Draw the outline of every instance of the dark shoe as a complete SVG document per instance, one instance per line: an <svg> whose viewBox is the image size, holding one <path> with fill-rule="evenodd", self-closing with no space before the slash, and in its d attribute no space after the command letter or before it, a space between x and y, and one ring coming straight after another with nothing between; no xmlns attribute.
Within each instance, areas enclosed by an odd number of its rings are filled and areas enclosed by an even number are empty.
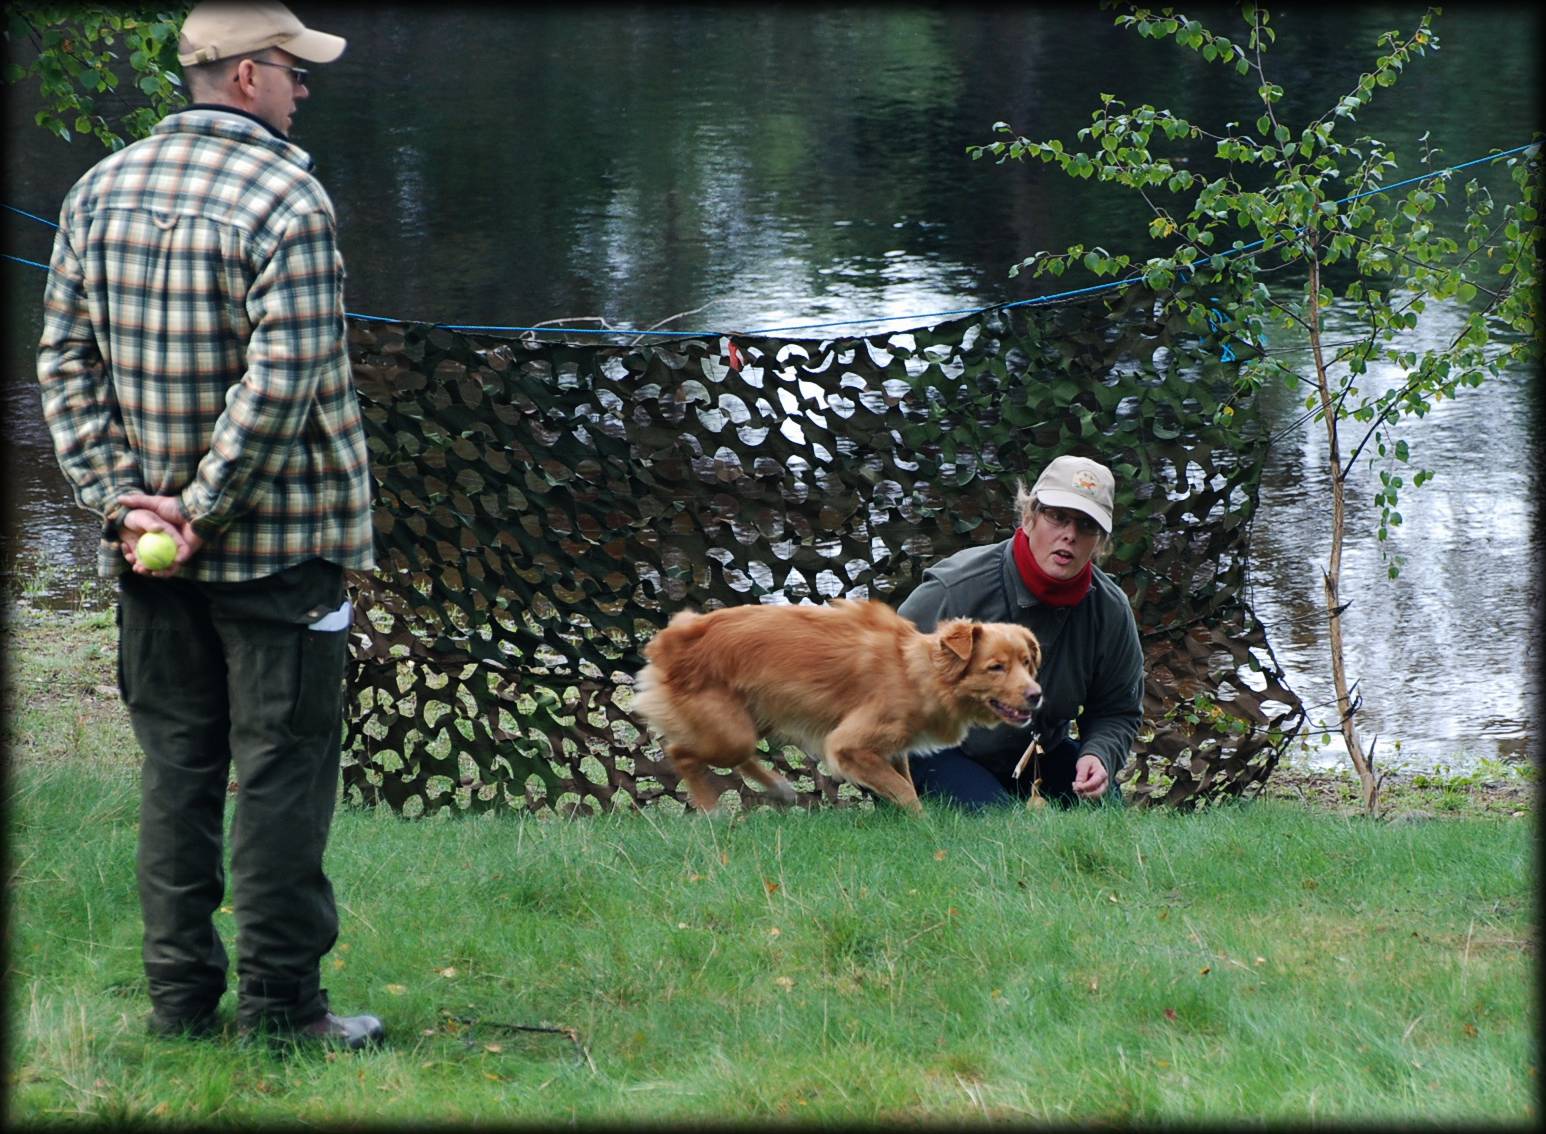
<svg viewBox="0 0 1546 1134"><path fill-rule="evenodd" d="M163 1038L181 1038L198 1039L207 1038L215 1033L219 1026L218 1014L212 1010L208 1012L187 1016L172 1016L153 1011L147 1019L147 1031L151 1036Z"/></svg>
<svg viewBox="0 0 1546 1134"><path fill-rule="evenodd" d="M373 1015L339 1016L329 1012L308 1025L294 1027L265 1021L257 1025L243 1025L240 1030L243 1038L263 1037L271 1042L305 1048L314 1046L358 1052L368 1046L380 1044L384 1038L384 1025Z"/></svg>

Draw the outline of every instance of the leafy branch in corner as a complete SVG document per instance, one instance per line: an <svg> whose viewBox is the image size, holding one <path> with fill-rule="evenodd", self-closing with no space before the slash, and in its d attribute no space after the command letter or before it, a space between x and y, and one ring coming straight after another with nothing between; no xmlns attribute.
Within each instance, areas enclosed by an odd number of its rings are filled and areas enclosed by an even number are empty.
<svg viewBox="0 0 1546 1134"><path fill-rule="evenodd" d="M41 104L34 122L69 143L76 136L93 137L110 150L120 149L128 141L147 136L158 121L186 104L176 52L179 29L190 4L164 10L107 5L20 5L8 6L4 33L14 55L22 54L24 62L7 62L5 78L10 86L37 79Z"/></svg>

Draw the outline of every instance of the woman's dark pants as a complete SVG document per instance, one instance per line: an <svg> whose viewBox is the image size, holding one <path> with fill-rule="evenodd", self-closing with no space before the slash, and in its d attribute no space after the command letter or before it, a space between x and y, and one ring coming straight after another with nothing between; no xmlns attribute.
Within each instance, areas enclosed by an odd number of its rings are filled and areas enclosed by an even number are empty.
<svg viewBox="0 0 1546 1134"><path fill-rule="evenodd" d="M1012 777L1012 767L993 769L963 754L958 747L923 756L912 756L909 762L912 779L920 797L975 810L990 806L1022 802L1030 797L1034 766L1028 763L1018 780ZM1079 801L1071 789L1080 748L1075 740L1066 739L1039 756L1040 794L1051 804L1068 807ZM1097 802L1120 803L1120 792L1114 780Z"/></svg>

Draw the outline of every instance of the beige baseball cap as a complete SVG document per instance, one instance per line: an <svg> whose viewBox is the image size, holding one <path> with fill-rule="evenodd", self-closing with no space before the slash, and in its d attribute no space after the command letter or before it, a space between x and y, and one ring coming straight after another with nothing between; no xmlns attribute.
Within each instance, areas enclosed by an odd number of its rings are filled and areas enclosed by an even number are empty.
<svg viewBox="0 0 1546 1134"><path fill-rule="evenodd" d="M1108 467L1088 458L1073 456L1059 456L1047 465L1033 487L1032 494L1036 501L1047 506L1078 510L1094 518L1108 534L1112 531L1114 502L1114 475Z"/></svg>
<svg viewBox="0 0 1546 1134"><path fill-rule="evenodd" d="M210 62L271 48L278 47L302 60L313 63L328 63L338 58L348 42L342 37L309 29L281 3L264 0L243 3L232 0L207 0L196 5L184 20L179 38L178 59L184 66Z"/></svg>

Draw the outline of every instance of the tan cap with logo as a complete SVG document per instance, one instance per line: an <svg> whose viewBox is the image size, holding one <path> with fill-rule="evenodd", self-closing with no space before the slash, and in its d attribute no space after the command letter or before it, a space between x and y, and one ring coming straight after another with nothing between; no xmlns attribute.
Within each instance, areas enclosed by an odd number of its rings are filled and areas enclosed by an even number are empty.
<svg viewBox="0 0 1546 1134"><path fill-rule="evenodd" d="M1074 456L1060 456L1047 465L1036 482L1031 494L1036 501L1047 506L1076 509L1094 518L1108 534L1112 531L1114 500L1114 475L1107 467L1091 459Z"/></svg>
<svg viewBox="0 0 1546 1134"><path fill-rule="evenodd" d="M179 62L185 66L211 62L270 48L278 47L307 62L326 63L336 60L346 47L346 40L342 37L309 29L281 3L264 1L243 3L232 0L208 0L195 6L184 20L178 44Z"/></svg>

